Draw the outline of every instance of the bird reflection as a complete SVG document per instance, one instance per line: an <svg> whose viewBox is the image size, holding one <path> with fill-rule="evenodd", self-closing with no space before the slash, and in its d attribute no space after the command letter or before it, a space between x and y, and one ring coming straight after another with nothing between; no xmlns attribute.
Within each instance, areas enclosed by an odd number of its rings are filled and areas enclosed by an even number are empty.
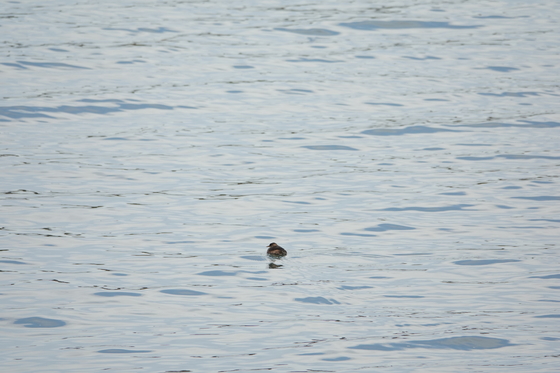
<svg viewBox="0 0 560 373"><path fill-rule="evenodd" d="M275 269L283 267L284 266L280 264L276 264L275 261L284 257L287 255L287 251L276 243L272 243L268 245L267 255L271 261L269 264L269 269Z"/></svg>

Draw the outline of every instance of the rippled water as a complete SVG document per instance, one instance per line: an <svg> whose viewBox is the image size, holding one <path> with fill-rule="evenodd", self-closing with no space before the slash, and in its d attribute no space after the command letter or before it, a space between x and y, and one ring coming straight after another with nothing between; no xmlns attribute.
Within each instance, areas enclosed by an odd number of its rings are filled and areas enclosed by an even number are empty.
<svg viewBox="0 0 560 373"><path fill-rule="evenodd" d="M560 135L558 7L556 1L351 1L178 1L109 2L29 0L4 2L0 21L1 214L1 334L3 369L12 372L252 372L504 372L553 372L559 368L560 269L558 256ZM288 257L271 261L264 254L270 241L287 248Z"/></svg>

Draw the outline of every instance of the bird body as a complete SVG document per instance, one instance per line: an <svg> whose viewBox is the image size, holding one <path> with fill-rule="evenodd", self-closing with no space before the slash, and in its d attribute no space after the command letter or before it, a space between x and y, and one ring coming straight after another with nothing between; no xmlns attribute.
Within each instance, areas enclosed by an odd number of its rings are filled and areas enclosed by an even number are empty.
<svg viewBox="0 0 560 373"><path fill-rule="evenodd" d="M274 257L283 257L287 255L287 251L286 250L275 243L272 243L268 245L267 255Z"/></svg>

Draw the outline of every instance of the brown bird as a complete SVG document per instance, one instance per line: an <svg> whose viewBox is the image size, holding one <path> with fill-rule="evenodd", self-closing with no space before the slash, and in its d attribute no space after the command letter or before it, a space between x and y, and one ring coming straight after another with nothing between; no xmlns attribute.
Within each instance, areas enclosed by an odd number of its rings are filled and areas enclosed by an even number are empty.
<svg viewBox="0 0 560 373"><path fill-rule="evenodd" d="M287 251L286 250L275 243L272 243L268 245L267 255L274 257L282 257L287 255Z"/></svg>

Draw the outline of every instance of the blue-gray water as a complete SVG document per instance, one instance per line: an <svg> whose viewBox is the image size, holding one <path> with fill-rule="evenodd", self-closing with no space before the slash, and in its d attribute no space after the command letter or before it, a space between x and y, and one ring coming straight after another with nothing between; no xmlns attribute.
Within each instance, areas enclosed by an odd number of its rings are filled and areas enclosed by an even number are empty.
<svg viewBox="0 0 560 373"><path fill-rule="evenodd" d="M3 1L0 22L0 161L2 167L0 221L0 340L3 371L10 372L396 372L551 372L559 370L560 328L559 204L560 72L559 8L556 1L308 1L41 1ZM272 269L264 253L269 242L278 242L290 253Z"/></svg>

